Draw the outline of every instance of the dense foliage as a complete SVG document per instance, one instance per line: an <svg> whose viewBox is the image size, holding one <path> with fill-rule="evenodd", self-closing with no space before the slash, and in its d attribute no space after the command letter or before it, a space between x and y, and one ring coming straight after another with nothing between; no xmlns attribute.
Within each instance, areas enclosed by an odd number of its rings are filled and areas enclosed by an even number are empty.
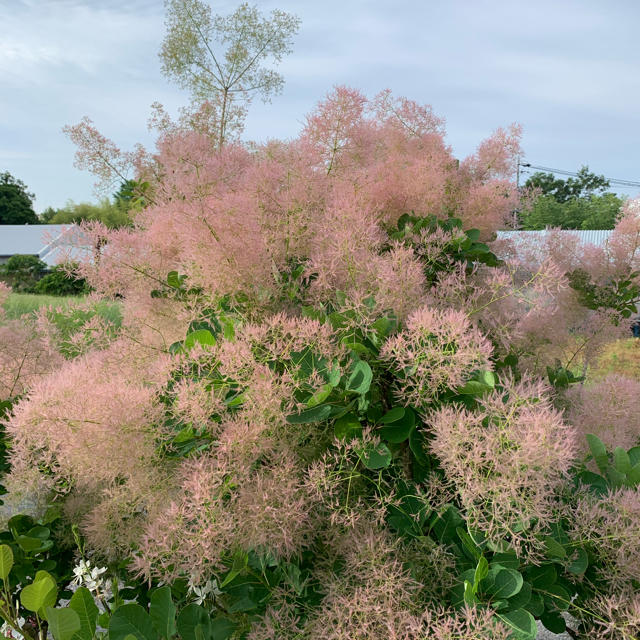
<svg viewBox="0 0 640 640"><path fill-rule="evenodd" d="M48 208L41 216L42 222L48 224L70 224L88 221L99 221L109 228L115 228L131 225L131 219L128 213L130 199L118 192L113 202L106 198L97 204L71 202L61 209Z"/></svg>
<svg viewBox="0 0 640 640"><path fill-rule="evenodd" d="M16 292L21 293L31 293L61 296L75 296L87 293L89 289L85 279L78 276L73 263L62 264L49 269L48 265L35 255L24 255L18 254L10 257L5 264L0 265L0 278Z"/></svg>
<svg viewBox="0 0 640 640"><path fill-rule="evenodd" d="M584 251L552 234L535 250L489 242L519 201L512 175L519 149L519 129L500 130L459 163L444 142L443 123L427 108L384 92L371 101L352 89L337 88L311 113L298 139L248 148L227 145L214 153L211 136L181 126L161 134L155 154L140 154L137 179L145 185L148 206L137 213L133 227L113 230L89 223L101 254L77 269L100 295L122 300L122 328L107 327L91 310L43 311L33 332L52 355L47 374L24 381L26 396L15 403L7 427L11 448L7 501L25 493L62 509L61 527L76 531L75 593L68 603L57 601L69 583L51 567L24 575L17 604L16 544L0 547L0 577L5 581L4 620L30 637L47 626L56 640L108 636L113 640L195 639L426 640L534 639L537 619L554 632L565 629L564 611L575 616L575 637L632 640L640 634L640 446L634 382L621 378L581 387L582 375L606 343L626 331L623 309L570 285L568 275L582 268L595 288L637 283L640 218L637 201L628 203L606 250ZM81 150L85 163L98 162L94 137ZM45 519L19 535L45 540Z"/></svg>
<svg viewBox="0 0 640 640"><path fill-rule="evenodd" d="M34 195L27 191L27 186L20 180L13 177L8 171L0 173L0 225L7 224L38 224L39 220L33 209L33 203Z"/></svg>
<svg viewBox="0 0 640 640"><path fill-rule="evenodd" d="M17 292L32 292L38 282L47 271L47 264L35 255L29 255L17 254L11 256L6 263L0 265L0 278L10 286Z"/></svg>
<svg viewBox="0 0 640 640"><path fill-rule="evenodd" d="M525 186L529 193L534 193L535 197L530 205L526 207L521 217L521 224L524 229L538 230L548 228L573 229L613 229L619 216L623 200L614 194L605 190L611 185L605 178L588 171L588 167L582 167L575 178L561 179L549 173L536 172L526 181Z"/></svg>

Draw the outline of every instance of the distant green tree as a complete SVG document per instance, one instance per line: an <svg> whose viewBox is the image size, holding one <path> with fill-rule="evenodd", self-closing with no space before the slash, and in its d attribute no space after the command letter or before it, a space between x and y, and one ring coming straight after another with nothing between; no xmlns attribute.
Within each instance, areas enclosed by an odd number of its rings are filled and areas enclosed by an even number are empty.
<svg viewBox="0 0 640 640"><path fill-rule="evenodd" d="M529 208L521 214L521 224L523 229L536 230L551 227L555 228L583 230L594 229L612 229L615 225L623 200L613 193L604 191L609 187L609 182L604 176L600 176L588 171L588 167L584 166L580 169L576 178L560 179L549 173L536 173L525 183L525 187L538 190L540 194Z"/></svg>
<svg viewBox="0 0 640 640"><path fill-rule="evenodd" d="M49 207L43 211L40 215L40 222L43 224L50 224L52 219L56 214L59 210Z"/></svg>
<svg viewBox="0 0 640 640"><path fill-rule="evenodd" d="M117 228L131 225L131 219L127 212L127 204L124 200L113 202L105 198L97 204L83 203L76 203L70 202L64 207L55 211L53 215L49 216L47 222L51 224L68 224L77 223L85 221L97 221L101 222L110 228Z"/></svg>
<svg viewBox="0 0 640 640"><path fill-rule="evenodd" d="M543 195L537 198L529 210L525 211L522 217L522 228L531 230L542 229L549 227L565 229L612 229L615 225L623 200L611 192L599 196L594 195L584 198L573 198L564 202L558 202L552 195Z"/></svg>
<svg viewBox="0 0 640 640"><path fill-rule="evenodd" d="M609 181L602 175L598 175L589 171L588 166L582 166L578 172L575 178L571 177L565 180L558 178L552 173L548 173L538 172L532 175L525 183L525 187L538 189L542 195L551 195L558 203L566 202L572 199L588 197L593 194L599 192L603 192L610 187Z"/></svg>
<svg viewBox="0 0 640 640"><path fill-rule="evenodd" d="M34 195L28 192L25 184L21 181L15 178L8 172L0 173L0 224L12 224L16 225L25 224L38 224L40 221L33 208L33 203Z"/></svg>

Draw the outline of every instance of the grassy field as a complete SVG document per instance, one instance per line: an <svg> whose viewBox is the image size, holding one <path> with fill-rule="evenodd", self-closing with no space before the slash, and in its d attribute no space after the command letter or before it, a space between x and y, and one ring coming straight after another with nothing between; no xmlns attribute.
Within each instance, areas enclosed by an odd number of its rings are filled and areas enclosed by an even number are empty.
<svg viewBox="0 0 640 640"><path fill-rule="evenodd" d="M630 338L617 341L608 346L600 357L595 365L590 368L589 373L589 378L595 380L600 379L611 373L616 373L633 379L640 380L640 338Z"/></svg>
<svg viewBox="0 0 640 640"><path fill-rule="evenodd" d="M68 296L64 297L60 296L43 295L35 294L23 294L11 293L3 305L6 313L6 318L17 318L25 314L31 313L44 306L62 307L65 308L74 303L82 301L84 297ZM103 317L119 325L121 321L121 312L120 305L116 302L112 302L104 300L96 303L98 313Z"/></svg>

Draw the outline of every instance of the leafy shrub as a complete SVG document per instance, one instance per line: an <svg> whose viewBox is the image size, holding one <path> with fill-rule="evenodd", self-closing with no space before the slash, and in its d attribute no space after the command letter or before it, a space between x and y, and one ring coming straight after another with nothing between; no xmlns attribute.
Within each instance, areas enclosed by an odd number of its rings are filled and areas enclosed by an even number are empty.
<svg viewBox="0 0 640 640"><path fill-rule="evenodd" d="M12 288L15 292L32 292L36 284L45 273L47 269L47 265L35 255L13 255L8 259L6 263L0 266L0 275Z"/></svg>
<svg viewBox="0 0 640 640"><path fill-rule="evenodd" d="M41 278L33 287L33 292L39 294L44 294L62 296L79 296L88 293L89 289L85 280L74 276L69 271L69 267L62 265L57 265L48 273Z"/></svg>
<svg viewBox="0 0 640 640"><path fill-rule="evenodd" d="M183 129L163 135L151 166L141 166L139 179L148 182L149 205L137 214L133 229L110 231L92 226L100 259L79 267L97 294L122 296L123 326L113 340L83 342L94 320L74 311L51 318L62 345L75 345L76 322L82 347L50 375L34 382L6 424L12 444L10 481L28 483L35 473L83 536L83 553L106 565L115 582L101 624L115 638L134 629L138 637L155 639L161 617L164 637L280 639L507 638L534 640L537 619L554 632L565 629L564 610L578 618L577 634L591 639L604 628L628 640L634 638L632 607L614 616L611 605L636 589L638 463L634 447L609 449L591 433L586 451L576 430L557 408L573 401L567 389L581 381L572 368L588 360L619 326L623 310L590 304L568 285L569 264L545 255L539 265L497 257L486 243L518 199L509 177L518 151L518 129L498 132L459 164L443 141L442 123L428 109L383 93L371 102L357 92L339 87L310 115L300 139L248 149L230 145L213 154L209 138ZM598 284L626 275L635 280L639 217L630 205L614 233L615 254L595 256L588 272ZM74 614L45 610L56 638L65 619L77 633ZM120 578L137 603L121 604Z"/></svg>

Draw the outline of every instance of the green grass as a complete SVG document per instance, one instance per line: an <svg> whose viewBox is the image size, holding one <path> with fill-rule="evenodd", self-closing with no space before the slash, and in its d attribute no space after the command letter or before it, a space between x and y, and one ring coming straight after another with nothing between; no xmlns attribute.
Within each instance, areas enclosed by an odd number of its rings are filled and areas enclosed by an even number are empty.
<svg viewBox="0 0 640 640"><path fill-rule="evenodd" d="M630 338L616 341L607 346L603 353L598 359L595 365L590 368L588 377L594 380L598 380L603 378L610 373L615 373L627 377L640 380L640 338Z"/></svg>
<svg viewBox="0 0 640 640"><path fill-rule="evenodd" d="M10 319L18 318L23 315L32 313L44 306L49 306L67 308L69 305L83 300L83 296L58 296L35 294L25 294L11 293L3 305L6 312L6 317ZM96 303L97 312L104 318L119 326L122 319L120 303L103 300Z"/></svg>

